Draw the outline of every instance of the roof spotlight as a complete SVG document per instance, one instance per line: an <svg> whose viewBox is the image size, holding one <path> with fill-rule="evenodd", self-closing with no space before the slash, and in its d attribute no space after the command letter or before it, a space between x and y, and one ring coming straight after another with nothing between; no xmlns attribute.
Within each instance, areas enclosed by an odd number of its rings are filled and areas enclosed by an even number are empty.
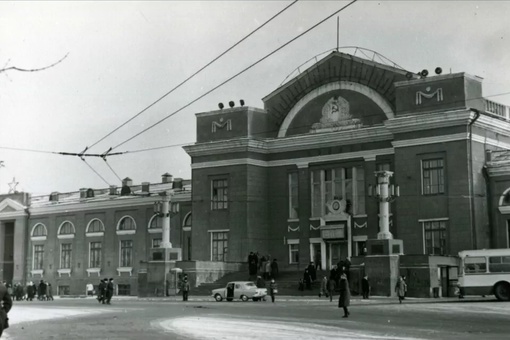
<svg viewBox="0 0 510 340"><path fill-rule="evenodd" d="M439 75L442 73L442 68L440 67L436 67L435 72L438 76Z"/></svg>
<svg viewBox="0 0 510 340"><path fill-rule="evenodd" d="M224 108L224 104L220 102L218 105L219 108L222 109Z"/></svg>
<svg viewBox="0 0 510 340"><path fill-rule="evenodd" d="M410 79L414 76L413 75L411 72L407 72L406 74L406 78L409 79Z"/></svg>
<svg viewBox="0 0 510 340"><path fill-rule="evenodd" d="M240 101L240 105L243 106L245 105L245 102L242 98Z"/></svg>
<svg viewBox="0 0 510 340"><path fill-rule="evenodd" d="M229 105L232 109L235 105L234 101L229 101Z"/></svg>
<svg viewBox="0 0 510 340"><path fill-rule="evenodd" d="M420 74L422 77L427 77L429 73L428 70L425 69L421 71Z"/></svg>

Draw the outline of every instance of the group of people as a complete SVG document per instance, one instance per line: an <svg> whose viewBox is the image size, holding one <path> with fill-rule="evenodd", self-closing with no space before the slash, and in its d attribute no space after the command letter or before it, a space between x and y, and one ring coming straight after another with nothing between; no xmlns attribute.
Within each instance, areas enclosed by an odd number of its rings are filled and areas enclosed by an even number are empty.
<svg viewBox="0 0 510 340"><path fill-rule="evenodd" d="M12 301L11 294L9 294L8 289L5 283L0 283L0 337L2 334L4 329L5 329L9 327L8 320L8 314L10 310L12 307Z"/></svg>
<svg viewBox="0 0 510 340"><path fill-rule="evenodd" d="M112 278L109 279L105 278L101 280L98 286L97 298L99 303L106 304L111 304L111 299L113 295L114 291L114 279Z"/></svg>
<svg viewBox="0 0 510 340"><path fill-rule="evenodd" d="M276 279L279 270L278 263L276 258L271 260L271 255L264 255L260 256L258 252L250 252L248 256L249 280L254 281L259 272L264 280Z"/></svg>
<svg viewBox="0 0 510 340"><path fill-rule="evenodd" d="M10 283L3 282L9 295L17 301L24 301L22 300L32 301L36 298L41 301L54 300L52 287L50 283L41 279L38 285L34 284L31 280L24 288L20 283L15 283L13 287Z"/></svg>

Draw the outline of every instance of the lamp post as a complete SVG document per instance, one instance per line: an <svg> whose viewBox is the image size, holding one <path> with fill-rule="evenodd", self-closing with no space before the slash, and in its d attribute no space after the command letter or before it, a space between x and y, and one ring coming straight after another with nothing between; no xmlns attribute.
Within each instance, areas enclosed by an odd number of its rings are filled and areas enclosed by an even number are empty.
<svg viewBox="0 0 510 340"><path fill-rule="evenodd" d="M393 172L384 170L382 171L377 171L374 173L377 179L377 183L374 191L371 185L369 187L369 196L374 196L379 202L379 222L380 230L376 238L381 240L389 239L393 239L393 236L389 230L389 204L395 200L399 195L399 187L389 183L389 179L393 176Z"/></svg>
<svg viewBox="0 0 510 340"><path fill-rule="evenodd" d="M174 216L179 212L179 204L171 201L171 196L165 192L160 194L162 196L162 200L154 203L154 213L161 219L162 231L162 239L161 248L172 248L172 244L170 240L170 236L171 224L170 219Z"/></svg>

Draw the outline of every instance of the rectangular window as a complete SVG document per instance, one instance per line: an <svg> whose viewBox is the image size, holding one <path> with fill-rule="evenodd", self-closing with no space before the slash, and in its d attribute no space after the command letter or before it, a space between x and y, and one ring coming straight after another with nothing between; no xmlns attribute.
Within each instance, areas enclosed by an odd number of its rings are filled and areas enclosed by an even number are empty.
<svg viewBox="0 0 510 340"><path fill-rule="evenodd" d="M212 181L211 202L211 210L219 210L228 209L228 180L224 179L221 179Z"/></svg>
<svg viewBox="0 0 510 340"><path fill-rule="evenodd" d="M492 256L494 257L489 257L489 272L502 273L510 273L510 256Z"/></svg>
<svg viewBox="0 0 510 340"><path fill-rule="evenodd" d="M446 251L446 221L428 221L423 223L424 227L425 247L425 253L431 255L445 255Z"/></svg>
<svg viewBox="0 0 510 340"><path fill-rule="evenodd" d="M298 174L296 171L295 173L291 173L288 175L289 181L289 218L292 219L296 219L299 217L298 214L298 209L299 205L298 198Z"/></svg>
<svg viewBox="0 0 510 340"><path fill-rule="evenodd" d="M133 241L131 240L122 240L120 243L120 267L132 267L132 259L133 253L132 255L133 249Z"/></svg>
<svg viewBox="0 0 510 340"><path fill-rule="evenodd" d="M466 257L464 260L464 271L466 274L479 273L485 273L487 269L486 258L484 257Z"/></svg>
<svg viewBox="0 0 510 340"><path fill-rule="evenodd" d="M130 284L118 284L118 295L128 296L131 295L130 292Z"/></svg>
<svg viewBox="0 0 510 340"><path fill-rule="evenodd" d="M152 248L159 248L161 247L162 239L160 238L154 238L156 239L152 239Z"/></svg>
<svg viewBox="0 0 510 340"><path fill-rule="evenodd" d="M34 245L33 258L34 256L33 263L33 269L36 270L43 269L44 246L45 245Z"/></svg>
<svg viewBox="0 0 510 340"><path fill-rule="evenodd" d="M63 269L70 269L71 267L72 246L72 244L70 243L64 243L66 244L61 244L61 255L60 268Z"/></svg>
<svg viewBox="0 0 510 340"><path fill-rule="evenodd" d="M299 244L297 243L291 243L293 244L288 244L289 248L289 264L295 264L299 263Z"/></svg>
<svg viewBox="0 0 510 340"><path fill-rule="evenodd" d="M101 266L102 250L102 242L90 242L89 264L89 268L100 268Z"/></svg>
<svg viewBox="0 0 510 340"><path fill-rule="evenodd" d="M59 285L58 288L58 295L70 295L70 287L67 285Z"/></svg>
<svg viewBox="0 0 510 340"><path fill-rule="evenodd" d="M443 159L433 159L429 160L422 160L422 171L423 193L425 195L431 195L444 194L445 190L444 179L444 163Z"/></svg>
<svg viewBox="0 0 510 340"><path fill-rule="evenodd" d="M212 256L211 261L226 261L226 257L228 248L228 232L213 232L211 233L212 243Z"/></svg>
<svg viewBox="0 0 510 340"><path fill-rule="evenodd" d="M356 215L365 214L365 175L363 166L329 169L312 171L311 179L312 201L312 217L322 217L327 213L326 206L333 200L345 200L346 204L346 212Z"/></svg>

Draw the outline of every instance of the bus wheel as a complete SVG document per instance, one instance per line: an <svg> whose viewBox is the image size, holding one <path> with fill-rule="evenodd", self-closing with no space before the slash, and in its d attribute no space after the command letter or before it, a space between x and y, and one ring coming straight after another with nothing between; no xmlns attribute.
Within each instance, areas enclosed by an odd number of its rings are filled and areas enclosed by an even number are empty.
<svg viewBox="0 0 510 340"><path fill-rule="evenodd" d="M496 285L494 289L494 293L497 299L501 301L510 301L510 284L509 284L505 282L501 282Z"/></svg>

